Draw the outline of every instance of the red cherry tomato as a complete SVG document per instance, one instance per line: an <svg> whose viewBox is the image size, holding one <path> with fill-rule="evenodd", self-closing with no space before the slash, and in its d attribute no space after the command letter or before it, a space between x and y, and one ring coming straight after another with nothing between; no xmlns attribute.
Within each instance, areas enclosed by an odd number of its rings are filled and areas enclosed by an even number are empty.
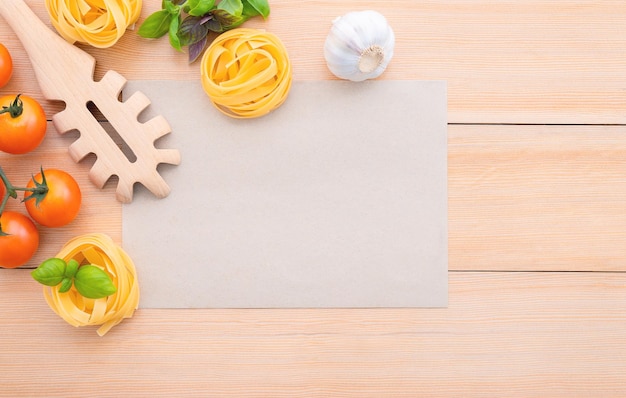
<svg viewBox="0 0 626 398"><path fill-rule="evenodd" d="M44 138L47 127L46 115L40 104L33 98L23 95L16 96L4 96L0 97L0 107L2 107L0 118L0 151L12 154L23 154L31 151L40 145Z"/></svg>
<svg viewBox="0 0 626 398"><path fill-rule="evenodd" d="M26 216L20 213L9 211L4 211L0 217L0 226L4 235L0 236L0 267L9 268L15 268L25 264L29 261L37 250L39 245L39 233L34 223Z"/></svg>
<svg viewBox="0 0 626 398"><path fill-rule="evenodd" d="M8 50L5 46L0 43L0 88L6 85L9 81L12 75L13 67L12 58Z"/></svg>
<svg viewBox="0 0 626 398"><path fill-rule="evenodd" d="M39 198L36 194L34 198L27 199L33 195L32 192L26 191L24 197L26 209L31 217L41 225L49 227L59 227L69 224L78 214L81 204L81 192L78 184L71 175L64 171L56 169L48 169L43 171L43 176L45 176L45 182L48 187L48 191ZM27 188L34 188L37 186L36 182L40 184L44 183L41 172L28 182Z"/></svg>

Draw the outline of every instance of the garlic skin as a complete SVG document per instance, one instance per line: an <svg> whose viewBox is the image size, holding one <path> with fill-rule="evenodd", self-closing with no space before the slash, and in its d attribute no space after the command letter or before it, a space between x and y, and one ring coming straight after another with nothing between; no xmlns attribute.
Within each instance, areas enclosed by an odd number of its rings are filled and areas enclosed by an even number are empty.
<svg viewBox="0 0 626 398"><path fill-rule="evenodd" d="M326 39L324 47L324 54L329 70L338 78L354 81L362 81L380 76L385 70L393 55L395 40L395 36L385 17L376 11L367 10L350 12L334 20L330 31Z"/></svg>

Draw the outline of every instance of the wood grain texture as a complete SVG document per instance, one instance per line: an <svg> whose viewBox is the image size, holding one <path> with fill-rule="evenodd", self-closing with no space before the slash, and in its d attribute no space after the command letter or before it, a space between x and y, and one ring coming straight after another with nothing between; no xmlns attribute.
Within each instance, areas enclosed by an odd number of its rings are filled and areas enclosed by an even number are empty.
<svg viewBox="0 0 626 398"><path fill-rule="evenodd" d="M509 0L496 2L459 0L433 1L402 0L382 3L374 1L309 1L273 0L271 17L267 21L251 20L246 26L266 29L273 32L285 43L293 63L294 80L332 79L323 59L322 47L333 18L351 10L374 9L383 12L396 32L397 40L394 57L383 77L389 79L447 80L449 87L449 121L456 123L508 123L613 124L626 122L626 72L625 34L626 10L621 1L523 1ZM186 56L170 48L167 39L145 40L130 30L112 50L82 47L97 58L96 75L101 77L107 69L115 69L128 79L199 79L199 62L188 66ZM16 56L17 66L22 68L9 87L29 87L34 77L19 43L6 24L0 24L0 36ZM144 2L141 21L160 6L160 1L150 0ZM44 21L49 21L42 1L26 0Z"/></svg>
<svg viewBox="0 0 626 398"><path fill-rule="evenodd" d="M142 310L100 339L93 329L73 329L50 311L27 270L0 270L0 397L33 396L59 397L178 396L261 397L626 397L626 322L625 277L626 165L625 36L626 9L621 1L400 1L384 2L274 0L269 21L249 21L248 26L270 29L284 41L291 55L296 80L333 79L324 64L321 47L332 18L350 10L372 8L384 12L397 34L397 52L383 79L442 79L449 82L449 143L450 306L446 309L381 310ZM76 165L66 152L76 134L59 136L51 125L43 145L32 154L16 156L0 154L0 164L12 180L23 182L41 166L66 168L78 179L85 197L79 218L69 226L54 230L41 228L42 247L30 267L56 252L65 241L79 233L106 232L121 244L121 208L111 182L101 191L89 183L87 173L94 158ZM98 50L79 45L97 59L96 78L113 68L129 79L198 79L198 64L187 65L186 56L172 50L166 40L146 41L129 32L113 49ZM21 92L41 99L50 116L64 105L43 100L31 66L20 43L3 20L0 24L0 41L11 50L16 68L13 78L0 94ZM44 21L47 14L41 0L26 1ZM142 19L160 6L158 0L145 0Z"/></svg>
<svg viewBox="0 0 626 398"><path fill-rule="evenodd" d="M623 397L626 393L623 376L626 372L626 328L624 290L626 275L597 273L493 273L451 272L449 309L266 310L141 310L101 339L93 328L73 329L48 311L39 287L22 270L16 275L0 274L0 311L3 315L1 339L18 335L0 351L0 396L126 397L161 396L194 397L412 397L418 396L509 397Z"/></svg>
<svg viewBox="0 0 626 398"><path fill-rule="evenodd" d="M551 126L455 125L449 127L449 248L450 269L457 270L626 271L626 201L626 126Z"/></svg>

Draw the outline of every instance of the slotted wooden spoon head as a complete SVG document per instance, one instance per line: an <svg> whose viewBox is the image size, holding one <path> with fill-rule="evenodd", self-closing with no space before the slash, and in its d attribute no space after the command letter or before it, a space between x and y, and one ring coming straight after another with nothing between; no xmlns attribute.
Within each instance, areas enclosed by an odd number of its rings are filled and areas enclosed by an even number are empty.
<svg viewBox="0 0 626 398"><path fill-rule="evenodd" d="M56 128L62 134L72 130L78 130L81 136L69 147L69 152L76 163L92 152L98 157L89 174L91 181L100 188L115 174L118 178L116 194L118 200L125 203L132 202L134 183L140 183L161 199L169 194L170 188L157 171L157 166L162 163L180 164L180 154L177 150L156 148L154 144L155 140L172 131L168 123L161 115L143 123L138 122L138 116L150 103L149 99L139 91L123 102L117 100L126 82L125 78L116 72L108 71L101 81L96 82L93 78L95 58L69 43L47 27L22 0L0 0L0 13L18 36L27 52L32 64L43 95L50 100L59 100L65 102L66 108L51 118ZM132 161L114 141L101 123L97 121L87 104L94 104L120 136L133 155Z"/></svg>

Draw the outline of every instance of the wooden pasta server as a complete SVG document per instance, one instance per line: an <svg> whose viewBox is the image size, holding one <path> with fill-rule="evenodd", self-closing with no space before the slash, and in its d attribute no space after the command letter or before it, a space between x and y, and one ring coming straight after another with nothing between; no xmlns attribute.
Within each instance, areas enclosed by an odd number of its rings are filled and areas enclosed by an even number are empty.
<svg viewBox="0 0 626 398"><path fill-rule="evenodd" d="M157 197L162 198L169 194L170 188L158 172L157 166L162 163L177 165L181 162L179 150L155 148L155 140L171 132L170 124L161 115L143 123L139 122L138 115L150 104L150 100L141 92L136 92L122 103L118 98L127 80L116 71L108 71L100 81L94 81L95 58L66 41L44 24L34 13L23 0L0 0L0 13L18 36L27 52L43 94L47 99L63 101L66 105L65 109L52 116L52 122L60 134L77 129L81 136L69 146L69 154L77 163L93 152L97 158L89 173L90 180L100 188L115 174L118 178L116 197L120 202L127 203L132 201L134 183L141 183ZM94 105L104 116L122 139L132 154L124 153L89 108L90 104Z"/></svg>

